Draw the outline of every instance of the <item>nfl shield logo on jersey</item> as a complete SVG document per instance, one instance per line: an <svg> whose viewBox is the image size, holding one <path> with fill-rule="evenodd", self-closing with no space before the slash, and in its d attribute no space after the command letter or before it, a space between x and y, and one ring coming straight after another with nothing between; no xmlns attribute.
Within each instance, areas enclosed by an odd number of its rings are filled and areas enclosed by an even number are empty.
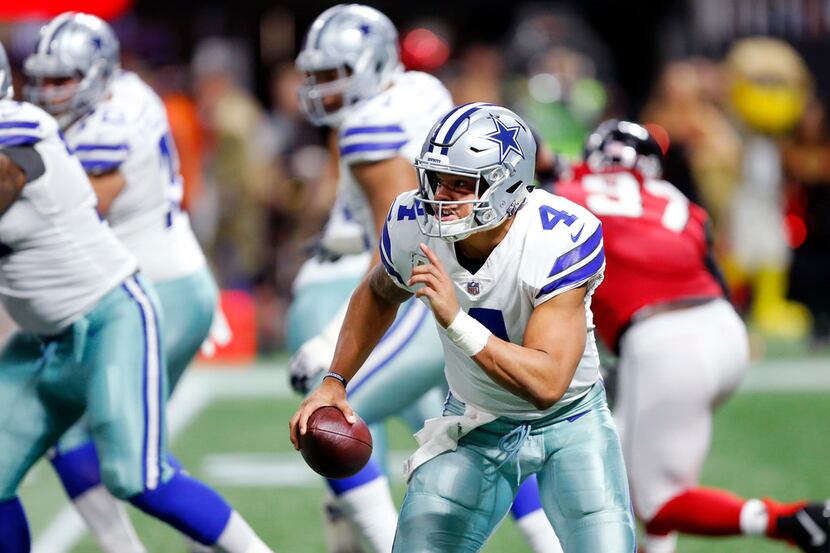
<svg viewBox="0 0 830 553"><path fill-rule="evenodd" d="M476 296L480 294L480 283L477 281L469 281L467 284L467 292L471 295Z"/></svg>

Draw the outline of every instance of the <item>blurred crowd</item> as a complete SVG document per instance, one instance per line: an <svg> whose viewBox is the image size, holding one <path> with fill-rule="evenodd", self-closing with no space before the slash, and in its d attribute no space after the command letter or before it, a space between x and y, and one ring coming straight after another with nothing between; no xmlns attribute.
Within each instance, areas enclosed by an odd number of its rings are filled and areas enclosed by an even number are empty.
<svg viewBox="0 0 830 553"><path fill-rule="evenodd" d="M433 72L447 84L456 102L485 101L508 105L528 119L556 157L550 172L567 171L568 163L579 158L585 134L604 118L619 116L644 121L667 152L665 177L711 213L714 243L737 302L755 329L766 336L807 341L816 351L830 347L830 166L830 139L827 106L803 57L786 39L759 36L765 29L749 29L741 36L726 36L727 45L714 54L704 50L661 60L648 97L630 98L620 89L614 55L598 32L572 12L552 8L527 12L499 40L458 43L449 23L432 18L401 27L402 58L409 68ZM305 123L295 92L304 77L294 70L290 43L279 55L263 55L279 38L264 25L257 45L243 37L215 36L198 39L183 60L155 60L141 54L141 25L133 19L126 27L132 39L123 41L126 68L139 72L165 99L186 182L185 205L222 288L246 291L254 300L259 352L278 351L283 345L285 313L291 300L291 283L327 217L335 192L337 167L331 133ZM18 63L38 27L26 24L0 26L0 34ZM705 11L689 25L702 25L711 14ZM255 84L254 74L266 75Z"/></svg>

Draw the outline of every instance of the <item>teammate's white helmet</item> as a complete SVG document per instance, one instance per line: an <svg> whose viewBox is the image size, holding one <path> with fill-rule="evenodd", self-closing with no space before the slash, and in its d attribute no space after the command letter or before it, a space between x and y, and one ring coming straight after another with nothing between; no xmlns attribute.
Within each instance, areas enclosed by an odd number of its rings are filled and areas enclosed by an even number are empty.
<svg viewBox="0 0 830 553"><path fill-rule="evenodd" d="M419 178L419 199L425 209L418 219L421 232L429 236L441 237L449 241L464 239L473 233L492 228L500 224L521 206L533 184L536 152L536 143L526 123L515 113L503 107L484 103L472 103L453 108L433 126L415 164ZM437 186L436 173L447 173L477 179L475 199L460 201L435 201ZM469 216L444 223L438 216L445 206L471 203L473 210Z"/></svg>
<svg viewBox="0 0 830 553"><path fill-rule="evenodd" d="M74 12L67 12L56 17L43 27L34 53L25 60L24 69L28 82L24 89L25 98L56 117L61 126L65 127L95 107L105 96L112 78L117 74L120 66L119 57L119 42L108 24L96 16ZM78 82L55 86L46 83L45 79L56 79L72 78Z"/></svg>
<svg viewBox="0 0 830 553"><path fill-rule="evenodd" d="M0 44L0 100L14 97L13 96L12 75L10 65L4 48L2 44Z"/></svg>
<svg viewBox="0 0 830 553"><path fill-rule="evenodd" d="M348 109L355 104L376 95L386 87L400 67L397 31L392 23L385 15L373 8L358 4L341 4L330 8L318 16L308 31L295 64L298 70L307 73L306 84L299 89L300 106L311 124L338 126ZM323 97L342 94L342 107L328 113L323 104ZM337 79L322 84L315 81L314 71L337 70Z"/></svg>

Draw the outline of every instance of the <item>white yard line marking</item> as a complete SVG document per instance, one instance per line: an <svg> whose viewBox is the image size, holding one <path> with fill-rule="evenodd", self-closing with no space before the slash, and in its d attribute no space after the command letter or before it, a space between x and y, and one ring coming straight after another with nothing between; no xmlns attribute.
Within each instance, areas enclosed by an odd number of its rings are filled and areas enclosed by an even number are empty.
<svg viewBox="0 0 830 553"><path fill-rule="evenodd" d="M830 359L815 358L789 361L785 360L777 360L765 361L751 367L740 387L740 391L790 392L799 391L814 391L818 392L830 390Z"/></svg>

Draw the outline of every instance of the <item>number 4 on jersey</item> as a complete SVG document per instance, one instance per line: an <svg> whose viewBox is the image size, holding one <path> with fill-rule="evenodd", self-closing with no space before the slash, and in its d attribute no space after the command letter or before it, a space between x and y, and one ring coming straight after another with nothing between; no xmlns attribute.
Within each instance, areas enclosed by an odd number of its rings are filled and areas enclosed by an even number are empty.
<svg viewBox="0 0 830 553"><path fill-rule="evenodd" d="M541 205L539 208L543 230L552 230L560 221L565 223L569 227L577 220L576 216L566 212L558 210L548 205Z"/></svg>

